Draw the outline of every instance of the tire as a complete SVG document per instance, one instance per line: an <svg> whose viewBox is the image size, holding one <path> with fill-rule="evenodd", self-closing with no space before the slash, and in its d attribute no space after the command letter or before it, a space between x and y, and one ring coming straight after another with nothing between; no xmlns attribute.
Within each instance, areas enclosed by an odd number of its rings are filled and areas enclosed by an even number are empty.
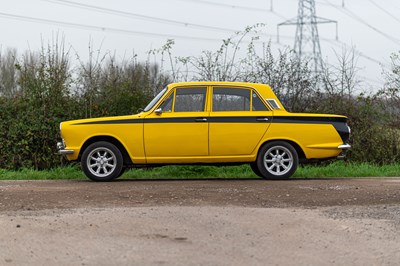
<svg viewBox="0 0 400 266"><path fill-rule="evenodd" d="M124 174L127 169L126 167L122 167L121 171L118 176L117 178L118 178Z"/></svg>
<svg viewBox="0 0 400 266"><path fill-rule="evenodd" d="M257 162L254 162L250 163L250 166L253 172L258 176L264 178L264 177L259 170L257 164Z"/></svg>
<svg viewBox="0 0 400 266"><path fill-rule="evenodd" d="M123 166L123 158L122 154L118 148L113 144L108 142L100 141L101 142L96 142L88 146L84 151L81 158L81 165L84 172L87 177L92 180L100 182L103 181L110 181L120 176Z"/></svg>
<svg viewBox="0 0 400 266"><path fill-rule="evenodd" d="M263 178L267 179L271 179L278 180L287 179L291 177L297 169L299 160L298 155L296 151L292 145L286 142L282 141L274 141L268 143L262 147L259 151L256 162L258 170Z"/></svg>

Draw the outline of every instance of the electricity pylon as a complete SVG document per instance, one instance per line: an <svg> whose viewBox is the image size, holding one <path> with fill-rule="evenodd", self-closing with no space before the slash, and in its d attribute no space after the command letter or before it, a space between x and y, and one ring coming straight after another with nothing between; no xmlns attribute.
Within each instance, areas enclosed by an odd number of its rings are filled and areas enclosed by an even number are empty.
<svg viewBox="0 0 400 266"><path fill-rule="evenodd" d="M337 21L318 17L316 15L315 0L299 0L298 9L298 17L288 20L277 25L278 33L278 43L279 41L279 27L287 25L296 25L296 33L294 46L294 50L300 61L305 60L310 60L312 70L316 74L322 72L324 68L322 57L317 25L324 23L336 23L336 39L338 38Z"/></svg>

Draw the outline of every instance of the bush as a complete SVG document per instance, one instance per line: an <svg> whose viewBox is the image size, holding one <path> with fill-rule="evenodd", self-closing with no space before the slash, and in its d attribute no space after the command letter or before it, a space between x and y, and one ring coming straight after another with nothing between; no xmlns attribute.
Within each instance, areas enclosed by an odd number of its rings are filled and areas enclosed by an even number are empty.
<svg viewBox="0 0 400 266"><path fill-rule="evenodd" d="M172 81L193 80L207 80L244 81L270 84L289 111L298 112L337 113L348 116L352 132L352 143L353 147L348 160L381 164L398 162L400 158L399 127L400 123L399 98L399 55L392 56L392 71L386 74L389 85L376 94L369 94L360 90L360 83L357 79L356 59L353 52L344 52L338 59L338 67L326 67L323 73L313 74L306 62L300 62L291 50L282 51L275 57L271 51L271 45L263 45L261 49L256 47L254 35L246 48L247 54L239 58L240 43L247 36L253 34L253 28L250 27L236 37L225 40L217 51L205 51L198 56L180 57L173 57L172 52L173 41L169 41L161 50L152 51L169 57L171 73L170 75L156 64L137 62L136 56L118 63L114 56L107 54L102 56L90 50L88 63L80 61L78 66L71 67L69 51L58 40L37 52L27 52L19 60L15 50L7 50L5 55L0 53L0 168L14 169L25 168L46 169L66 163L56 153L55 143L59 136L59 125L60 121L90 117L132 114L146 105L153 95Z"/></svg>
<svg viewBox="0 0 400 266"><path fill-rule="evenodd" d="M250 27L236 37L224 40L220 48L215 51L205 51L197 57L192 56L172 59L171 45L166 47L172 63L177 62L170 69L183 69L185 73L175 71L174 76L177 80L191 77L196 80L207 80L211 78L223 81L245 81L269 84L285 106L288 111L297 112L331 113L344 115L349 118L349 124L352 130L351 140L353 148L348 155L349 160L357 162L367 162L379 164L398 162L400 158L400 142L399 138L400 112L399 106L400 100L400 55L392 55L392 71L386 74L389 86L386 90L376 93L368 93L362 89L362 83L358 78L357 59L353 50L344 50L341 54L337 54L337 60L335 67L326 64L323 73L312 73L307 61L300 62L293 51L288 50L280 51L276 57L272 54L270 44L256 47L256 38L252 38L246 48L247 54L238 59L238 50L243 46L240 42L255 29ZM187 73L193 73L192 77Z"/></svg>
<svg viewBox="0 0 400 266"><path fill-rule="evenodd" d="M18 85L12 94L5 94L11 90L2 84L0 88L4 88L0 93L0 168L12 169L25 168L46 169L65 164L61 157L56 154L56 141L60 139L59 132L59 123L66 120L100 116L125 115L135 113L139 108L144 107L151 98L153 93L164 87L168 82L168 78L161 74L157 66L148 63L142 64L135 61L118 63L112 58L107 62L99 62L95 75L88 76L83 67L72 70L70 66L70 59L69 52L64 50L64 46L54 43L38 53L28 52L15 65L16 74Z"/></svg>

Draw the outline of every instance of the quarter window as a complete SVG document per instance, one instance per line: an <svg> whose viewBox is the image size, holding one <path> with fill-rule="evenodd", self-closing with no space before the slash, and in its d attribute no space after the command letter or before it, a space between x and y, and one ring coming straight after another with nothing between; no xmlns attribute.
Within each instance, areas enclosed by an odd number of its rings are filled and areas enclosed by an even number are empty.
<svg viewBox="0 0 400 266"><path fill-rule="evenodd" d="M273 109L280 109L280 108L276 100L274 99L267 99L267 101L271 106Z"/></svg>
<svg viewBox="0 0 400 266"><path fill-rule="evenodd" d="M252 95L252 110L255 111L268 111L268 109L255 92L253 90Z"/></svg>

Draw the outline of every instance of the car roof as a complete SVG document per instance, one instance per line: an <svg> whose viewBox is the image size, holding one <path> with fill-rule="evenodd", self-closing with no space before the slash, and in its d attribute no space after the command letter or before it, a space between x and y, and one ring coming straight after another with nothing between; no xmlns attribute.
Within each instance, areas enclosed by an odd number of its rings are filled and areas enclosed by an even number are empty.
<svg viewBox="0 0 400 266"><path fill-rule="evenodd" d="M259 83L241 82L221 81L191 81L189 82L182 82L172 83L167 86L172 87L179 86L198 85L203 85L210 86L217 85L236 86L246 86L257 87L264 86L269 87L268 85Z"/></svg>

